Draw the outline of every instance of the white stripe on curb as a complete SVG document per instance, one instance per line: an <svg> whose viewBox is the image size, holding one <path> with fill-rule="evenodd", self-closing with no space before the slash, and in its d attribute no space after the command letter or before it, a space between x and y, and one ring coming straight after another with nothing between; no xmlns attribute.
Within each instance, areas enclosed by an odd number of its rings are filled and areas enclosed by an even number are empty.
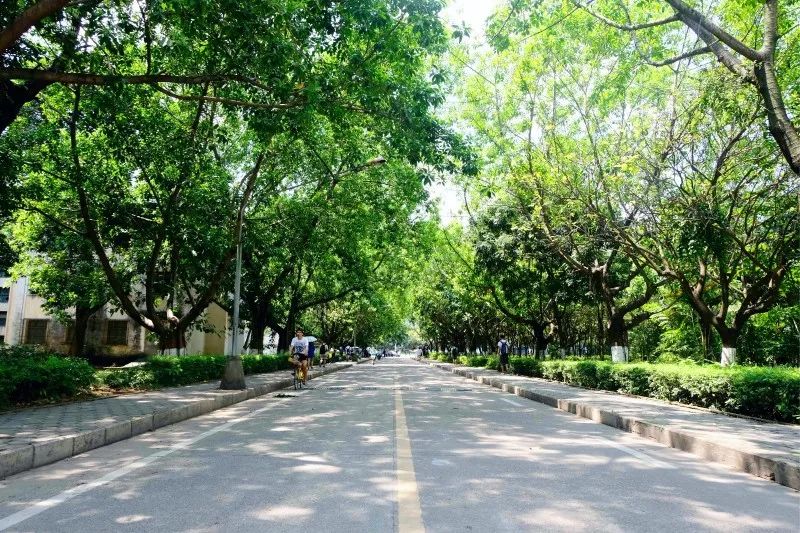
<svg viewBox="0 0 800 533"><path fill-rule="evenodd" d="M602 437L591 439L599 444L610 446L630 455L651 466L656 468L667 469L674 469L675 467L670 464L654 458L642 452L616 442L610 439Z"/></svg>
<svg viewBox="0 0 800 533"><path fill-rule="evenodd" d="M501 400L512 405L519 407L524 407L523 405L513 400L506 398L501 398Z"/></svg>

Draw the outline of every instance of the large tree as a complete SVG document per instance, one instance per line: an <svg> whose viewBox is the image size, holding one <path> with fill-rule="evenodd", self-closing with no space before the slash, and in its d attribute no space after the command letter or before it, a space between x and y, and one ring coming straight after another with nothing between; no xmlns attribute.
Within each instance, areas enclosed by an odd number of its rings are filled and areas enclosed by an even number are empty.
<svg viewBox="0 0 800 533"><path fill-rule="evenodd" d="M665 128L659 153L647 156L651 166L637 177L631 176L629 189L641 191L627 207L638 223L630 226L616 224L611 227L630 255L637 257L678 287L706 330L715 329L722 342L722 364L735 363L738 340L750 318L773 309L781 294L781 286L789 271L800 259L800 210L797 199L800 183L797 176L784 166L759 133L755 120L758 111L741 99L741 94L724 77L706 86L706 97L716 109L715 113L700 117L681 108ZM604 190L610 197L618 199L619 186L611 185Z"/></svg>

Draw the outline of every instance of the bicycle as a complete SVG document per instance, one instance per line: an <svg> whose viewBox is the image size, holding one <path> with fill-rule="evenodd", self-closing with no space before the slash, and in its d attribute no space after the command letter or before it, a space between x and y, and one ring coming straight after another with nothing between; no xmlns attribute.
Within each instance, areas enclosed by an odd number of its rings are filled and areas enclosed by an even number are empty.
<svg viewBox="0 0 800 533"><path fill-rule="evenodd" d="M294 390L298 390L302 389L303 384L303 380L302 365L297 364L295 367L293 374L293 382Z"/></svg>
<svg viewBox="0 0 800 533"><path fill-rule="evenodd" d="M293 376L293 384L294 390L300 390L304 384L304 380L303 365L301 360L295 354L290 358L290 362L294 365Z"/></svg>

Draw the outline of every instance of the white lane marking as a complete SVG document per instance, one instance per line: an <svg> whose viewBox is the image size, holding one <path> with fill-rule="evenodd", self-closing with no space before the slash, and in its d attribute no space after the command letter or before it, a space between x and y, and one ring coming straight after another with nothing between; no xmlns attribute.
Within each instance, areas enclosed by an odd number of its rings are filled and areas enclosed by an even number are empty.
<svg viewBox="0 0 800 533"><path fill-rule="evenodd" d="M398 513L398 533L424 533L425 529L423 524L420 500L415 474L410 441L402 398L402 390L395 389L395 420L396 460L397 493Z"/></svg>
<svg viewBox="0 0 800 533"><path fill-rule="evenodd" d="M598 443L608 445L626 453L640 460L653 467L664 469L674 469L675 467L670 464L654 458L644 453L606 438L600 437L595 439Z"/></svg>
<svg viewBox="0 0 800 533"><path fill-rule="evenodd" d="M288 402L292 398L286 398L243 416L224 423L195 437L181 441L167 448L124 466L105 475L94 481L76 486L66 490L55 496L38 502L26 508L8 516L0 520L0 531L3 531L45 511L55 507L75 497L107 484L127 474L144 467L159 459L186 448L208 437L225 430L258 414ZM301 392L295 396L305 394Z"/></svg>
<svg viewBox="0 0 800 533"><path fill-rule="evenodd" d="M506 398L501 398L501 400L518 407L524 407L523 405L513 400Z"/></svg>

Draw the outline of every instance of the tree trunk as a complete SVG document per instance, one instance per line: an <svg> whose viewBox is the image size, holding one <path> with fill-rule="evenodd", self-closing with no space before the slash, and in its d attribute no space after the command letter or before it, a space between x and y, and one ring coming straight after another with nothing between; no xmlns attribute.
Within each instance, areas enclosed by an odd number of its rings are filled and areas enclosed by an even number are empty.
<svg viewBox="0 0 800 533"><path fill-rule="evenodd" d="M550 340L545 333L545 326L539 324L531 326L534 336L534 357L538 359L544 358Z"/></svg>
<svg viewBox="0 0 800 533"><path fill-rule="evenodd" d="M267 318L266 313L259 310L252 314L250 342L248 348L258 354L263 353L264 345L263 341L264 337L264 332L267 326ZM281 334L281 339L284 337Z"/></svg>
<svg viewBox="0 0 800 533"><path fill-rule="evenodd" d="M700 316L700 326L701 340L703 355L704 360L710 358L711 349L712 329L712 325L710 321L705 320Z"/></svg>
<svg viewBox="0 0 800 533"><path fill-rule="evenodd" d="M628 354L627 333L624 315L611 311L607 324L606 336L610 347L613 362L628 362Z"/></svg>
<svg viewBox="0 0 800 533"><path fill-rule="evenodd" d="M280 353L288 352L291 340L288 334L288 329L280 326L272 325L271 328L279 335L277 346L277 352Z"/></svg>
<svg viewBox="0 0 800 533"><path fill-rule="evenodd" d="M90 308L90 307L78 305L75 311L75 323L72 341L70 346L69 355L75 356L79 356L83 355L86 339L86 333L89 320L92 314L97 311L99 307Z"/></svg>
<svg viewBox="0 0 800 533"><path fill-rule="evenodd" d="M596 339L597 345L597 349L598 353L602 350L605 343L605 326L603 313L602 309L598 304L597 309L596 317L597 333Z"/></svg>
<svg viewBox="0 0 800 533"><path fill-rule="evenodd" d="M736 363L736 347L740 331L741 330L723 325L717 325L716 329L720 336L722 342L722 346L720 364L723 366L729 366Z"/></svg>

